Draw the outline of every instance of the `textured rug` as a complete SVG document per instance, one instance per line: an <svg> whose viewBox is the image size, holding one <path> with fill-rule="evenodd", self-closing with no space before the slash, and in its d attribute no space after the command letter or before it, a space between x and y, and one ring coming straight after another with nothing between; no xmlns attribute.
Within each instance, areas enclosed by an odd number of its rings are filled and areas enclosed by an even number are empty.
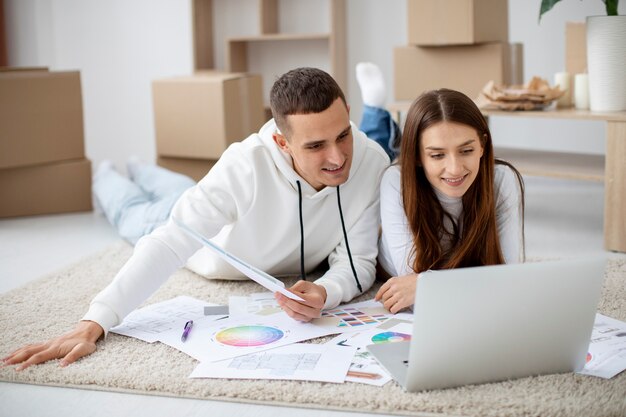
<svg viewBox="0 0 626 417"><path fill-rule="evenodd" d="M626 416L626 371L610 380L574 374L564 374L525 378L512 381L417 393L405 393L394 381L380 388L354 383L339 384L287 381L188 379L197 362L185 354L160 343L151 344L113 334L104 341L99 343L97 352L66 368L60 368L55 360L17 373L10 367L0 368L0 380L14 382L155 395L291 406L406 415L420 413L442 413L450 415L493 416ZM85 259L61 272L46 277L0 296L0 354L4 355L22 345L47 339L69 330L85 312L92 297L110 281L132 252L132 248L122 242L101 253ZM262 290L253 282L208 281L186 270L179 270L147 303L159 302L179 295L186 295L226 305L229 295L243 295ZM599 312L617 319L626 320L626 259L610 260L607 269ZM372 290L359 299L370 299L374 294Z"/></svg>

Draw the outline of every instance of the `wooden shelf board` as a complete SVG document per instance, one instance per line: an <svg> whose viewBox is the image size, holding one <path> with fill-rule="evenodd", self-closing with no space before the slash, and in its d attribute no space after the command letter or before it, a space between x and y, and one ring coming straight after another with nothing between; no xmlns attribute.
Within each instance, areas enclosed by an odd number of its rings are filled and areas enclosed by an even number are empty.
<svg viewBox="0 0 626 417"><path fill-rule="evenodd" d="M269 34L250 36L229 38L228 41L231 43L245 43L254 42L277 41L286 41L291 40L295 41L304 40L330 40L330 33L313 33L299 34L277 33L274 34Z"/></svg>
<svg viewBox="0 0 626 417"><path fill-rule="evenodd" d="M594 112L587 110L578 110L571 108L566 109L552 109L529 111L513 111L491 110L481 110L485 116L519 117L524 118L538 118L561 119L586 120L613 121L626 122L626 111L614 112ZM398 101L388 105L387 108L390 112L395 113L399 112L406 113L411 105L411 101Z"/></svg>
<svg viewBox="0 0 626 417"><path fill-rule="evenodd" d="M523 175L553 177L565 179L595 181L603 182L605 177L605 155L599 155L582 154L570 153L519 149L499 147L495 147L495 157L511 162Z"/></svg>

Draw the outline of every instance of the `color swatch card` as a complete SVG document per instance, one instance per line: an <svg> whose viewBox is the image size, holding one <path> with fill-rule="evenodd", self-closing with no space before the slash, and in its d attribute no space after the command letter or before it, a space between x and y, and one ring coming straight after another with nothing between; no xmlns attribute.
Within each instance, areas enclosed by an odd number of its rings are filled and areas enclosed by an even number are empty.
<svg viewBox="0 0 626 417"><path fill-rule="evenodd" d="M203 362L196 367L190 376L192 378L264 379L295 380L302 380L343 383L355 352L356 348L347 349L337 346L302 343L296 343L273 349L216 362Z"/></svg>
<svg viewBox="0 0 626 417"><path fill-rule="evenodd" d="M336 330L297 321L292 319L283 312L267 316L249 316L223 319L219 321L205 324L195 325L185 342L181 342L180 337L168 333L168 337L162 336L159 340L189 355L202 362L213 362L259 352L294 343L336 333Z"/></svg>
<svg viewBox="0 0 626 417"><path fill-rule="evenodd" d="M412 314L404 313L393 314L386 310L381 303L372 299L367 301L343 305L333 309L323 311L321 319L316 319L312 321L315 325L333 327L340 333L356 331L363 328L375 326L380 324L391 318L399 318L408 320L412 320Z"/></svg>

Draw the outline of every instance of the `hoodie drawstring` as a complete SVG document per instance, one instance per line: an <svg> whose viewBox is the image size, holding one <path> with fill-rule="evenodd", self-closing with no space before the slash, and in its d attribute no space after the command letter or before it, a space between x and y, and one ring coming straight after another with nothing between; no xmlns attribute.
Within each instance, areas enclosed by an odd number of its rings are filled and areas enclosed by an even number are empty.
<svg viewBox="0 0 626 417"><path fill-rule="evenodd" d="M356 270L353 261L350 249L341 205L339 186L337 186L337 200L344 238L351 268L356 282L357 287L360 293L363 293L362 287L358 278ZM306 281L306 277L304 265L304 231L303 226L302 203L302 194L300 181L296 180L298 189L299 203L300 234L301 239L300 248L300 259L301 279Z"/></svg>
<svg viewBox="0 0 626 417"><path fill-rule="evenodd" d="M306 281L306 277L304 265L304 233L303 226L302 203L302 196L301 185L299 179L295 182L297 183L299 199L299 209L300 231L300 235L301 239L300 246L300 259L301 279Z"/></svg>
<svg viewBox="0 0 626 417"><path fill-rule="evenodd" d="M355 269L350 249L346 230L342 210L340 199L340 195L339 186L337 186L337 199L343 232L346 245L347 252L348 254L351 267L359 292L363 294L363 291Z"/></svg>

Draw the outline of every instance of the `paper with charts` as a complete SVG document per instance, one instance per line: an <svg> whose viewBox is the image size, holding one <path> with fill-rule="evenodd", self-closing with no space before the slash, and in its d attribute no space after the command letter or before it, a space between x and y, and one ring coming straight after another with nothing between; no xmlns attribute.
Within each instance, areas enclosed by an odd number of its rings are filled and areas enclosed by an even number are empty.
<svg viewBox="0 0 626 417"><path fill-rule="evenodd" d="M203 362L196 367L189 377L194 378L262 379L301 380L340 383L344 382L353 357L357 349L330 345L297 343L257 353L250 354L217 362Z"/></svg>
<svg viewBox="0 0 626 417"><path fill-rule="evenodd" d="M204 317L204 306L216 305L187 296L180 296L169 300L149 305L140 309L135 310L125 317L122 323L115 327L111 328L111 332L139 339L151 343L158 341L163 334L169 332L174 332L179 338L185 323L189 320L194 320L197 326L200 321L212 321L226 316L218 316Z"/></svg>
<svg viewBox="0 0 626 417"><path fill-rule="evenodd" d="M390 318L397 318L407 320L412 320L412 314L408 313L399 313L395 315L390 313L381 304L373 299L361 302L343 305L333 309L322 311L321 318L313 320L312 323L321 326L327 326L330 328L337 328L337 332L355 331L364 327L369 327L380 324ZM264 293L255 293L248 296L233 296L229 297L229 305L230 317L240 317L249 314L263 316L268 316L282 312L272 293L266 292Z"/></svg>
<svg viewBox="0 0 626 417"><path fill-rule="evenodd" d="M412 332L412 324L403 320L391 319L379 326L362 329L358 332L341 334L331 340L326 344L344 347L358 348L353 358L346 381L360 383L377 386L382 386L391 380L391 376L384 370L366 349L366 345L385 343L391 343L410 340Z"/></svg>
<svg viewBox="0 0 626 417"><path fill-rule="evenodd" d="M596 316L587 355L585 367L578 373L609 379L613 377L626 369L626 323L603 315L598 313Z"/></svg>
<svg viewBox="0 0 626 417"><path fill-rule="evenodd" d="M223 319L203 326L195 326L185 342L181 342L180 335L165 334L161 336L159 340L185 353L202 362L213 362L259 352L282 346L328 335L338 333L337 329L323 326L318 326L312 323L304 323L291 319L286 313L282 312L268 316L248 315L243 317Z"/></svg>

